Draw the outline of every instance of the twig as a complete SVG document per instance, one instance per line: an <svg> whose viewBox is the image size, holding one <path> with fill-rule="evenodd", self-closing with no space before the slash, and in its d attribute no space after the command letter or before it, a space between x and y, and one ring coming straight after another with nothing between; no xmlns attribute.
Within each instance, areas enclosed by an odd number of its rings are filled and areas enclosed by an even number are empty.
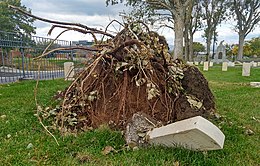
<svg viewBox="0 0 260 166"><path fill-rule="evenodd" d="M55 24L64 25L75 26L80 27L87 30L93 31L95 33L99 33L113 38L114 37L113 35L102 31L94 28L91 28L85 25L78 23L74 23L64 22L58 21L42 18L38 16L36 16L23 10L18 7L10 5L8 5L8 7L14 10L18 11L23 14L39 20L46 22Z"/></svg>
<svg viewBox="0 0 260 166"><path fill-rule="evenodd" d="M49 31L48 34L49 36L56 27L60 28L64 28L68 30L71 30L79 32L85 34L91 34L94 39L95 43L97 43L97 39L93 31L89 31L82 29L73 27L58 25L53 25ZM97 33L100 34L105 34L103 33Z"/></svg>
<svg viewBox="0 0 260 166"><path fill-rule="evenodd" d="M36 60L41 58L51 53L56 51L67 50L76 50L77 49L84 50L97 52L102 50L90 47L63 47L61 48L57 48L43 54L35 58L32 59L35 60Z"/></svg>

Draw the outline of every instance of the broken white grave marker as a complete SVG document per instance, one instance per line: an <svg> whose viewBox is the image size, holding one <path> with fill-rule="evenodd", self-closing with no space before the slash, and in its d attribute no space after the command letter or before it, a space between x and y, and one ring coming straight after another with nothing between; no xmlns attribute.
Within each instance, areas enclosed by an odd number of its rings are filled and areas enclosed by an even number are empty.
<svg viewBox="0 0 260 166"><path fill-rule="evenodd" d="M183 147L192 150L202 151L209 150L213 150L222 149L224 144L225 135L221 131L221 130L209 121L204 118L200 116L195 117L191 118L173 123L168 125L153 129L153 130L148 132L147 135L149 139L149 143L156 145L162 145L170 147Z"/></svg>

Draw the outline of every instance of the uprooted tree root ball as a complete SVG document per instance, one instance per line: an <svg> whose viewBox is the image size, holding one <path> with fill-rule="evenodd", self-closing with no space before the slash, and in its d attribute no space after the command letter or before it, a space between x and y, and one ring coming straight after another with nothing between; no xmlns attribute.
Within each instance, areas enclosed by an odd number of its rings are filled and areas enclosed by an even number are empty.
<svg viewBox="0 0 260 166"><path fill-rule="evenodd" d="M195 67L186 65L180 60L172 60L168 50L168 46L164 37L160 36L155 32L151 32L143 24L137 23L132 23L125 26L123 30L114 37L100 44L96 44L93 46L97 50L94 54L92 63L86 66L84 70L76 76L75 80L71 84L66 90L57 95L63 98L61 107L51 110L55 117L55 124L62 132L75 132L91 128L95 128L103 124L106 124L115 129L125 129L127 123L135 113L142 112L150 116L157 121L164 125L169 123L199 115L207 118L215 109L214 98L209 88L206 80L199 70Z"/></svg>

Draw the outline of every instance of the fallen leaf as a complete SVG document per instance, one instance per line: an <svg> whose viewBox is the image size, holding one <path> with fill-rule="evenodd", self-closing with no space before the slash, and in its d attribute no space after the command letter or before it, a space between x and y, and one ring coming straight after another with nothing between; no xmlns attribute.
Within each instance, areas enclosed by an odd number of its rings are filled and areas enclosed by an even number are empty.
<svg viewBox="0 0 260 166"><path fill-rule="evenodd" d="M8 134L7 137L8 139L11 138L11 134Z"/></svg>
<svg viewBox="0 0 260 166"><path fill-rule="evenodd" d="M246 131L245 129L245 134L250 136L251 135L255 134L254 133L251 129L247 129Z"/></svg>
<svg viewBox="0 0 260 166"><path fill-rule="evenodd" d="M104 155L107 155L112 152L116 152L116 150L111 146L106 146L102 151L101 153Z"/></svg>
<svg viewBox="0 0 260 166"><path fill-rule="evenodd" d="M29 149L33 148L33 144L31 143L29 143L26 148Z"/></svg>

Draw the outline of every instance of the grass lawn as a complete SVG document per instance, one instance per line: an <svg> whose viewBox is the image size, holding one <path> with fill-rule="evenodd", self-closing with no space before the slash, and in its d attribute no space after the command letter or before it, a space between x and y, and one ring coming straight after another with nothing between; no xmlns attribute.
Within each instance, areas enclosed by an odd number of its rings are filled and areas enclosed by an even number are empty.
<svg viewBox="0 0 260 166"><path fill-rule="evenodd" d="M204 152L197 152L176 148L153 147L141 149L134 151L129 151L124 148L124 140L120 132L113 132L106 128L102 128L74 136L61 137L58 132L53 132L61 146L56 145L54 140L42 127L35 116L35 104L33 94L33 90L35 85L35 81L30 81L10 84L0 85L0 165L106 165L179 165L210 165L250 165L254 166L260 164L260 103L260 88L249 87L249 82L254 81L260 82L260 68L252 68L250 77L241 77L241 67L229 68L227 72L222 72L220 66L215 66L203 73L208 80L215 97L217 106L217 110L225 119L213 122L219 126L226 136L225 144L223 150ZM62 80L53 80L49 81L41 81L39 87L39 101L41 105L46 106L53 104L52 96L58 90L64 89L69 83ZM105 156L100 152L106 146L112 146L119 152L109 154ZM252 135L244 134L249 129L255 133ZM30 147L30 142L33 146Z"/></svg>

